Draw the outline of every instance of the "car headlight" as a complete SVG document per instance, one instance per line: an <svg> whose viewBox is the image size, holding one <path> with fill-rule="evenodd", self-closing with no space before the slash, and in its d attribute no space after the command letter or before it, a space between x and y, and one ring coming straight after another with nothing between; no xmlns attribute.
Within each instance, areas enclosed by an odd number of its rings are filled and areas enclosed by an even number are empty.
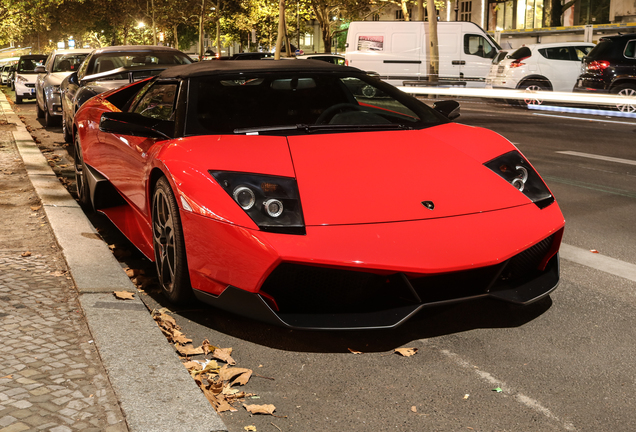
<svg viewBox="0 0 636 432"><path fill-rule="evenodd" d="M540 208L542 209L554 202L554 198L541 178L529 163L519 152L515 150L500 156L484 164L487 167L500 176L525 195Z"/></svg>
<svg viewBox="0 0 636 432"><path fill-rule="evenodd" d="M22 84L27 83L28 81L25 77L18 75L16 79L16 81Z"/></svg>
<svg viewBox="0 0 636 432"><path fill-rule="evenodd" d="M209 172L218 183L263 231L291 234L305 234L305 229L297 183L294 178L247 173L219 171L210 170Z"/></svg>

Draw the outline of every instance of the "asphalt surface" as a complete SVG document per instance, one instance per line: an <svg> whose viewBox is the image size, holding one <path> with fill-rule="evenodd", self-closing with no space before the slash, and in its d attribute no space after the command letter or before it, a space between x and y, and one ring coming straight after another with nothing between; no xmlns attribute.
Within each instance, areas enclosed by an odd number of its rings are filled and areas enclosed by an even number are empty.
<svg viewBox="0 0 636 432"><path fill-rule="evenodd" d="M40 280L42 271L24 262L22 269L14 256L0 260L3 276L0 280L0 291L9 294L1 299L0 329L4 330L0 336L5 362L0 380L0 432L43 430L62 432L95 428L112 432L123 430L138 431L224 431L225 426L187 371L139 298L139 293L107 245L76 202L50 167L69 157L62 149L43 153L31 135L38 128L32 125L25 127L4 95L0 95L4 133L3 147L16 152L10 174L24 177L25 187L18 192L31 193L31 212L42 209L43 226L48 224L53 236L48 240L63 258L64 263L55 263L55 256L39 254L35 258L52 267L62 266L61 273L68 276L69 285L48 290ZM73 368L65 353L54 352L57 366L50 362L41 369L25 368L30 362L15 354L29 355L32 351L15 344L20 341L26 344L37 338L37 344L55 343L61 350L72 342L85 350L90 366L78 359L77 370L50 374L51 366ZM48 319L64 325L60 330L49 322L37 322L24 311L29 299L19 297L39 296L24 280L31 281L55 301L74 304L77 311ZM25 207L24 212L15 214L15 231L28 233L31 215ZM110 396L111 407L96 413L86 409L96 403L95 394L103 403ZM137 294L133 300L116 300L113 291L126 291ZM80 390L73 378L91 383ZM11 211L20 203L16 201L1 206ZM18 258L30 258L31 252L26 250ZM88 342L97 352L86 350ZM34 355L47 356L36 349ZM30 408L37 412L31 416ZM95 393L87 394L94 387Z"/></svg>

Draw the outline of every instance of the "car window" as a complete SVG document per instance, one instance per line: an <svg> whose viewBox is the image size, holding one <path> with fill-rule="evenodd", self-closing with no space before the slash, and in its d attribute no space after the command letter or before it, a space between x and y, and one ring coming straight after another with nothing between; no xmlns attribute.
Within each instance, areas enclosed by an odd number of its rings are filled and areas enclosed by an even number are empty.
<svg viewBox="0 0 636 432"><path fill-rule="evenodd" d="M159 52L153 53L143 52L109 52L93 56L90 60L87 70L88 75L106 72L115 69L122 67L169 65L189 64L191 61L189 57L179 52L175 53L171 52Z"/></svg>
<svg viewBox="0 0 636 432"><path fill-rule="evenodd" d="M52 72L70 72L77 71L84 60L88 54L60 54L55 56Z"/></svg>
<svg viewBox="0 0 636 432"><path fill-rule="evenodd" d="M480 35L465 34L464 37L464 53L472 55L475 55L486 58L492 58L496 55L496 51L494 47L489 43L487 39Z"/></svg>
<svg viewBox="0 0 636 432"><path fill-rule="evenodd" d="M584 57L588 55L593 48L592 46L575 46L574 48L573 46L574 53L575 51L576 60L581 61Z"/></svg>
<svg viewBox="0 0 636 432"><path fill-rule="evenodd" d="M406 125L410 127L421 128L444 122L440 117L424 104L379 80L368 77L313 73L265 74L243 75L227 77L204 77L192 78L189 88L186 135L209 134L232 134L244 129L286 126L291 130L298 125Z"/></svg>
<svg viewBox="0 0 636 432"><path fill-rule="evenodd" d="M158 83L151 86L149 90L143 95L135 107L133 112L143 115L143 116L162 120L173 120L174 109L177 91L177 83Z"/></svg>
<svg viewBox="0 0 636 432"><path fill-rule="evenodd" d="M18 63L17 71L20 73L34 73L35 67L43 65L46 59L46 56L42 56L41 58L21 58Z"/></svg>
<svg viewBox="0 0 636 432"><path fill-rule="evenodd" d="M627 43L624 52L625 57L630 58L636 58L636 40L632 40Z"/></svg>
<svg viewBox="0 0 636 432"><path fill-rule="evenodd" d="M547 59L554 60L563 60L567 61L574 60L572 53L570 51L569 47L551 47L549 48L543 48L538 50L541 55L542 56Z"/></svg>
<svg viewBox="0 0 636 432"><path fill-rule="evenodd" d="M510 58L514 60L519 60L519 59L531 57L532 53L529 47L521 47L508 56Z"/></svg>

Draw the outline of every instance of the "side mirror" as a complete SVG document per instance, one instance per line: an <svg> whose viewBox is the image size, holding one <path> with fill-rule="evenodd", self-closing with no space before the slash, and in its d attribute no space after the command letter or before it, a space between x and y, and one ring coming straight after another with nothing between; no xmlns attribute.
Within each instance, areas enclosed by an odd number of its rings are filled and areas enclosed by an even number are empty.
<svg viewBox="0 0 636 432"><path fill-rule="evenodd" d="M40 65L40 66L35 67L34 72L39 74L40 73L46 73L46 71L45 67Z"/></svg>
<svg viewBox="0 0 636 432"><path fill-rule="evenodd" d="M174 128L173 122L146 117L136 113L122 112L106 112L101 115L99 131L121 135L137 136L149 138L168 139L171 137L160 130L170 130L170 127Z"/></svg>
<svg viewBox="0 0 636 432"><path fill-rule="evenodd" d="M74 72L68 76L67 79L69 83L75 85L79 85L79 81L78 79L77 72Z"/></svg>
<svg viewBox="0 0 636 432"><path fill-rule="evenodd" d="M457 101L447 100L445 101L436 102L433 106L433 109L440 113L446 117L450 120L454 120L460 116L460 105Z"/></svg>

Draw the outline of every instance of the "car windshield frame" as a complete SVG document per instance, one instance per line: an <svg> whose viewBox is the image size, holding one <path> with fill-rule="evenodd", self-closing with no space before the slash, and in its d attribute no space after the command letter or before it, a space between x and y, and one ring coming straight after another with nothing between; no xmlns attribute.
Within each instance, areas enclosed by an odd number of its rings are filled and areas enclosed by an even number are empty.
<svg viewBox="0 0 636 432"><path fill-rule="evenodd" d="M191 77L188 84L188 103L185 124L184 136L209 135L294 135L312 133L355 132L376 130L421 129L449 122L447 118L419 100L378 79L363 73L342 72L292 71L279 72L259 71ZM365 96L360 85L375 89L375 94L371 97ZM330 109L334 112L333 117L323 119L322 115ZM223 102L214 102L217 98Z"/></svg>

